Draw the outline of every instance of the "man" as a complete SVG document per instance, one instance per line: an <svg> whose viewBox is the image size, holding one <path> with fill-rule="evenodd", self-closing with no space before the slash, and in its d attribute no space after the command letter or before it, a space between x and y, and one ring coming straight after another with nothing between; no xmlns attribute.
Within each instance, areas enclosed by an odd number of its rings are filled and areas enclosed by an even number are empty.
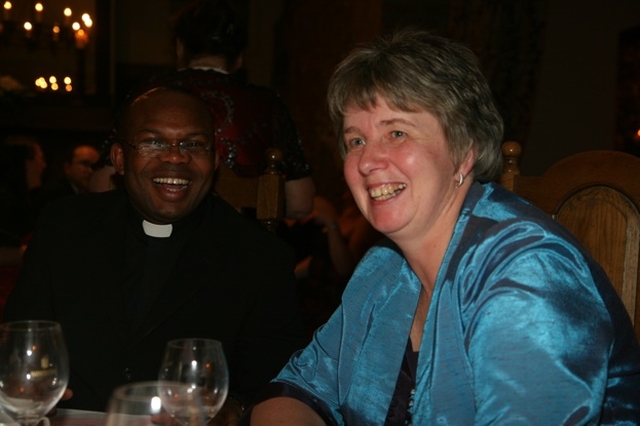
<svg viewBox="0 0 640 426"><path fill-rule="evenodd" d="M123 178L126 189L66 198L51 203L45 210L25 255L24 270L6 308L6 320L49 318L61 322L70 354L72 398L60 404L74 409L103 410L114 387L127 382L157 379L165 343L174 338L203 337L221 340L229 365L231 394L220 417L240 414L237 399L249 404L254 393L279 371L293 351L301 345L303 336L294 294L293 257L285 244L254 222L244 218L210 191L218 157L213 144L214 120L200 99L175 89L156 88L131 101L116 125L118 137L110 152L115 169Z"/></svg>
<svg viewBox="0 0 640 426"><path fill-rule="evenodd" d="M89 182L93 173L93 168L100 158L100 154L97 148L91 145L84 144L80 144L69 149L63 163L63 175L62 179L52 181L44 186L42 190L42 196L44 201L50 201L53 199L69 195L82 194L89 191Z"/></svg>

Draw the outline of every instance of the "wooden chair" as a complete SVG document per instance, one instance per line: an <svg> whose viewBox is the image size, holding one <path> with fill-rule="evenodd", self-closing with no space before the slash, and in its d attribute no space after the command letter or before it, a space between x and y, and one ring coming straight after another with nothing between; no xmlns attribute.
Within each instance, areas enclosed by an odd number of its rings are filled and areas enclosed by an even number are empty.
<svg viewBox="0 0 640 426"><path fill-rule="evenodd" d="M522 150L519 143L510 141L503 144L502 150L504 161L500 184L529 200L562 224L576 236L605 270L629 313L640 340L640 159L630 154L611 150L593 150L572 155L556 163L540 176L522 176L517 165Z"/></svg>
<svg viewBox="0 0 640 426"><path fill-rule="evenodd" d="M255 218L274 233L284 217L284 178L278 167L283 158L282 152L276 148L269 148L266 153L267 166L265 172L257 178L239 177L224 164L220 164L214 185L215 192L240 212L255 212Z"/></svg>

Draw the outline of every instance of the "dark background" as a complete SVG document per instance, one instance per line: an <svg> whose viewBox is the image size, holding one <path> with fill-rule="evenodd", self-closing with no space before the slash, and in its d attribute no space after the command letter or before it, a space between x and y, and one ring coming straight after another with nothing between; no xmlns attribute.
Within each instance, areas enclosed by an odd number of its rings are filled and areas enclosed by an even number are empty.
<svg viewBox="0 0 640 426"><path fill-rule="evenodd" d="M250 22L250 38L245 60L248 80L277 89L289 106L296 121L321 194L338 200L343 188L341 167L324 105L325 85L335 65L354 46L401 25L413 24L466 43L479 55L506 123L505 140L516 139L525 146L520 169L527 174L541 173L552 163L569 154L590 149L617 149L639 154L640 102L640 0L615 0L592 2L569 0L237 0ZM81 73L82 84L71 94L33 93L22 94L0 92L0 136L15 133L32 133L41 139L55 175L60 156L67 145L79 141L99 143L107 133L114 108L136 82L174 66L174 53L169 31L169 15L184 2L177 0L74 0L95 12L90 45L81 53L72 47L59 48L55 54L46 42L30 49L16 31L9 39L5 30L0 47L0 76L11 76L34 93L32 77L66 65L70 72ZM59 7L43 0L45 9Z"/></svg>

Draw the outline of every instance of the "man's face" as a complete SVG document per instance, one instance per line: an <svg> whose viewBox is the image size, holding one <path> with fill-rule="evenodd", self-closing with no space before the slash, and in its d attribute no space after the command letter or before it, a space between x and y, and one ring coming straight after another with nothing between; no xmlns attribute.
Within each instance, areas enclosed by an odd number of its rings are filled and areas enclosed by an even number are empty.
<svg viewBox="0 0 640 426"><path fill-rule="evenodd" d="M100 155L97 149L91 146L83 146L79 146L75 149L72 161L64 164L64 171L65 175L70 182L75 185L79 193L87 192L89 189L89 184L93 171L92 166L98 162L100 158Z"/></svg>
<svg viewBox="0 0 640 426"><path fill-rule="evenodd" d="M218 158L213 139L213 120L207 108L199 99L178 91L162 90L151 91L135 100L128 113L123 139L113 145L111 155L116 171L124 176L125 186L135 207L147 221L158 224L172 223L187 216L195 210L211 189L214 173L218 164ZM180 142L205 144L210 150L203 158L179 151L178 145ZM173 145L170 149L146 156L138 148L140 143L148 143L152 141Z"/></svg>

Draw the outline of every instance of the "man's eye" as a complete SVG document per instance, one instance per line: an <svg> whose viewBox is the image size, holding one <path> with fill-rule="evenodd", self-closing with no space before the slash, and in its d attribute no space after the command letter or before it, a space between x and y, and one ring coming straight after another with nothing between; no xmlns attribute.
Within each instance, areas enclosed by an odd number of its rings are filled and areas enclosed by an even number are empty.
<svg viewBox="0 0 640 426"><path fill-rule="evenodd" d="M162 140L152 139L149 139L141 141L140 145L145 146L152 148L160 148L166 146L166 142Z"/></svg>
<svg viewBox="0 0 640 426"><path fill-rule="evenodd" d="M392 133L392 137L397 138L398 138L402 137L406 135L404 132L400 131L393 131Z"/></svg>
<svg viewBox="0 0 640 426"><path fill-rule="evenodd" d="M185 141L181 142L181 146L185 148L186 149L203 149L207 146L203 143L198 141L187 140L189 141Z"/></svg>

